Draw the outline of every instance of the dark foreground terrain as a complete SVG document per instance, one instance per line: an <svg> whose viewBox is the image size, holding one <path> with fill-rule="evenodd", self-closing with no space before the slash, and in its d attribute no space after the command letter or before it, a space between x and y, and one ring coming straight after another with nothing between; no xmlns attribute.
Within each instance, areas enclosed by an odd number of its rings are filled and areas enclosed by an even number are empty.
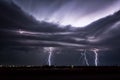
<svg viewBox="0 0 120 80"><path fill-rule="evenodd" d="M0 80L6 80L4 79L14 80L12 79L19 80L32 80L30 79L38 80L36 79L43 80L54 80L52 79L57 80L73 80L80 79L78 80L83 79L81 80L85 79L93 79L91 80L98 79L102 79L106 80L104 79L110 80L117 79L119 78L120 80L120 67L72 67L74 66L70 67L50 67L46 66L42 67L32 67L28 66L30 67L1 67L0 70Z"/></svg>

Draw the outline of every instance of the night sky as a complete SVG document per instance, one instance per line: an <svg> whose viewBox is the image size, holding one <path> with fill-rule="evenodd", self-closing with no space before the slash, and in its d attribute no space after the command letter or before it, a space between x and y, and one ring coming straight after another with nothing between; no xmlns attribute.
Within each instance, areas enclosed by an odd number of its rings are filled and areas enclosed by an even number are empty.
<svg viewBox="0 0 120 80"><path fill-rule="evenodd" d="M72 65L79 66L120 66L120 5L120 0L0 0L0 64L3 65L35 65L40 66L47 65L52 66L50 65L63 66L68 66Z"/></svg>

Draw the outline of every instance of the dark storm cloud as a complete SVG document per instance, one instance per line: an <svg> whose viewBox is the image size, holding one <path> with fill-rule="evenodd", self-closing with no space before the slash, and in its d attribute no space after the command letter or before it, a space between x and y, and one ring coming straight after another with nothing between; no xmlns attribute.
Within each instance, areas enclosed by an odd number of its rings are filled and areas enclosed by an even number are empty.
<svg viewBox="0 0 120 80"><path fill-rule="evenodd" d="M47 10L49 10L49 9L50 6L50 9L51 7L56 10L60 8L62 6L64 6L64 4L71 2L71 6L75 6L73 5L76 4L75 7L76 8L82 8L83 9L82 12L84 12L84 9L87 14L91 12L103 9L103 8L111 5L115 2L117 1L113 0L99 0L101 1L95 0L32 0L26 1L28 0L24 1L26 0L12 0L15 2L21 7L22 7L22 9L26 11L27 9L27 12L33 12L40 11L36 8L42 8L40 7L45 8L43 10ZM52 12L53 11L49 12L52 13ZM46 8L49 8L48 9L46 9ZM49 7L46 7L48 6L49 6Z"/></svg>
<svg viewBox="0 0 120 80"><path fill-rule="evenodd" d="M119 39L120 35L119 30L120 32L119 28L120 30L120 11L119 11L115 13L114 14L101 19L93 23L87 27L86 28L86 29L88 33L89 38L88 36L90 42L93 43L91 42L96 43L99 45L97 46L104 45L105 45L112 48L117 48L118 46L118 48L120 47L116 44L119 44L120 42L119 43L120 37Z"/></svg>
<svg viewBox="0 0 120 80"><path fill-rule="evenodd" d="M113 12L118 10L119 8L120 10L119 5L120 2L117 0L91 0L93 1L89 0L31 0L27 1L23 0L14 0L15 3L23 9L21 10L23 10L33 16L38 20L40 21L44 21L48 22L57 23L63 25L70 25L78 27L81 26L81 27L89 24L92 22L113 13ZM68 19L69 17L69 21Z"/></svg>
<svg viewBox="0 0 120 80"><path fill-rule="evenodd" d="M21 8L20 8L13 3L14 2L9 3L3 0L1 0L0 5L0 11L1 9L0 18L0 23L1 21L0 26L2 28L14 28L14 29L23 26L21 27L28 26L37 25L38 24L35 19L31 16L28 15L21 10Z"/></svg>
<svg viewBox="0 0 120 80"><path fill-rule="evenodd" d="M3 1L1 0L0 5L0 11L1 9L0 18L0 27L4 29L4 28L17 29L22 28L20 29L31 30L35 31L48 32L52 32L57 31L55 32L60 31L66 31L65 29L57 27L59 25L47 23L43 21L42 23L41 21L41 23L35 20L34 18L23 11L20 9L22 8L20 8L12 2L10 3L7 2L3 0Z"/></svg>
<svg viewBox="0 0 120 80"><path fill-rule="evenodd" d="M28 15L24 15L26 14L18 7L13 3L8 3L11 5L9 5L6 3L1 5L3 12L2 14L1 12L1 21L3 21L5 19L4 23L1 23L1 33L2 31L1 38L1 44L4 45L11 45L30 46L67 46L83 48L93 48L98 47L96 48L109 47L113 46L105 41L110 40L109 42L112 42L112 38L113 40L116 35L119 36L119 29L117 29L118 31L115 33L117 34L112 34L111 32L116 31L116 29L117 28L119 28L119 24L118 22L120 18L119 13L120 12L115 13L115 14L101 19L90 25L85 28L81 29L82 28L72 28L71 26L67 26L63 28L62 28L55 24L44 22L39 22L35 20L35 19ZM9 10L11 10L14 12L10 15L8 15ZM12 21L7 20L6 17L7 17ZM8 16L3 16L3 14L5 14ZM20 21L20 24L16 24L19 23ZM5 27L6 25L7 27L7 28ZM112 35L109 35L110 33ZM117 27L115 28L113 27ZM17 19L19 20L16 20ZM15 23L12 23L13 22ZM110 36L112 37L109 37Z"/></svg>
<svg viewBox="0 0 120 80"><path fill-rule="evenodd" d="M40 53L40 55L38 56L47 55L49 54L43 54L44 52L44 48L42 47L59 47L61 50L62 48L61 53L65 53L70 54L69 57L73 53L80 53L75 50L82 49L87 49L89 50L93 48L97 48L104 51L104 50L108 49L110 50L114 49L114 50L111 54L115 53L114 52L119 53L120 43L120 11L119 11L115 13L98 20L89 25L84 28L75 28L72 26L66 26L62 27L56 24L50 23L48 23L44 21L40 22L35 19L34 17L29 15L29 12L37 13L35 12L39 9L35 9L39 7L39 3L42 9L42 6L51 5L52 10L48 11L49 16L53 14L51 13L55 11L59 8L69 2L66 0L51 0L53 1L47 0L36 0L36 2L32 0L28 1L19 0L15 0L16 5L13 2L6 0L6 2L2 1L0 3L0 11L1 9L0 18L0 56L1 54L0 58L0 62L1 64L3 59L4 61L4 57L8 56L8 59L6 58L4 63L11 64L11 63L18 64L28 64L30 63L36 65L37 63L44 64L47 62L46 57L36 57L39 54L35 54L33 58L29 56L32 56L34 52L35 53ZM79 3L75 8L79 6L80 5L82 5L85 11L81 10L79 11L84 13L83 14L83 15L90 14L93 12L102 11L104 8L109 6L116 2L115 0L110 0L102 1L104 0L98 1L94 0L91 2L90 0L84 1L86 0L70 0L74 3L75 1ZM70 59L73 59L73 57L69 59L66 59L69 61L64 62L64 64L69 63ZM45 12L48 10L44 7L43 12ZM45 60L46 61L41 60L39 60L44 58ZM29 61L23 61L27 59ZM43 14L44 15L45 14L41 12L41 14ZM19 60L17 61L15 63L15 60ZM88 5L88 7L84 6ZM115 50L119 50L117 52ZM19 5L20 7L16 6ZM68 8L69 7L65 8L68 9ZM75 63L75 61L72 62ZM87 8L90 7L89 9ZM34 58L35 60L32 59ZM32 61L34 62L29 62Z"/></svg>

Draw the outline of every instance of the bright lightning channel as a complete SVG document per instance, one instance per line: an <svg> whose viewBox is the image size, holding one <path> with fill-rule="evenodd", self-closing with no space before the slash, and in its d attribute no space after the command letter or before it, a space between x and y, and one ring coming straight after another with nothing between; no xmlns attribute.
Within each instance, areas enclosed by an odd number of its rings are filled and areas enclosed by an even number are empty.
<svg viewBox="0 0 120 80"><path fill-rule="evenodd" d="M94 52L95 56L95 66L98 66L98 53L99 49L93 49L95 50L91 50Z"/></svg>
<svg viewBox="0 0 120 80"><path fill-rule="evenodd" d="M84 50L84 54L83 52L85 62L88 67L89 65L86 54L86 50Z"/></svg>
<svg viewBox="0 0 120 80"><path fill-rule="evenodd" d="M83 56L83 60L84 60L86 65L89 66L89 64L86 53L87 53L87 50L85 49L79 49L79 51L82 51L81 54Z"/></svg>
<svg viewBox="0 0 120 80"><path fill-rule="evenodd" d="M49 54L48 61L50 67L51 65L51 61L52 51L52 47L50 47L49 50Z"/></svg>
<svg viewBox="0 0 120 80"><path fill-rule="evenodd" d="M53 47L46 47L43 49L49 53L48 60L48 65L51 66L51 59L54 49Z"/></svg>

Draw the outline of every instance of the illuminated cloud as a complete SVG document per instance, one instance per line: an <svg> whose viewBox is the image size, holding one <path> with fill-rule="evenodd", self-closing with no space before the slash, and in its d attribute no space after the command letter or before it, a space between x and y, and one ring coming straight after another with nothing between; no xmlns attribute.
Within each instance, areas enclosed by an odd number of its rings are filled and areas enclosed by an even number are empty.
<svg viewBox="0 0 120 80"><path fill-rule="evenodd" d="M99 62L101 55L111 54L112 55L112 59L104 60L103 63L106 62L105 65L110 64L114 64L118 62L112 62L117 58L119 62L120 42L120 11L115 13L113 13L119 9L119 1L115 0L104 0L96 1L98 0L93 1L89 0L55 0L49 1L51 0L28 0L30 1L22 0L14 0L15 4L10 1L6 0L5 2L1 0L0 1L0 8L2 11L0 14L0 25L2 25L0 28L0 46L1 44L0 51L0 63L9 64L13 63L14 64L30 64L28 63L35 65L46 65L46 64L50 58L48 59L49 54L45 54L48 52L44 52L44 47L52 47L57 48L59 49L55 51L55 53L52 58L57 58L55 59L50 59L53 60L51 64L63 65L74 64L81 65L91 65L91 61L93 61L88 58L92 58L90 56L94 57L95 63L94 65L101 65L102 63L103 62ZM81 60L80 59L81 63L76 61L83 56L87 64L83 64ZM89 25L84 28L79 28L81 24L82 25L86 25L90 23L93 22L93 23ZM40 22L35 20L32 16L34 16L36 19L45 20ZM116 53L118 58L113 57ZM61 26L65 24L70 26ZM102 17L105 17L101 19L98 19ZM83 6L82 8L78 6ZM107 58L103 58L101 60L105 59ZM56 53L60 53L59 55L57 54ZM57 23L57 26L56 24L52 23ZM72 25L76 25L75 27ZM72 26L68 25L71 24Z"/></svg>
<svg viewBox="0 0 120 80"><path fill-rule="evenodd" d="M109 15L112 14L120 9L119 5L120 3L120 1L118 0L105 0L107 1L102 0L98 1L100 0L95 0L91 1L87 0L68 0L70 1L62 0L63 1L59 0L54 0L50 1L46 0L43 1L39 0L33 1L35 0L29 0L29 3L27 0L27 2L23 0L14 0L14 2L18 5L26 12L33 16L38 20L40 21L44 21L57 24L64 26L69 25L71 25L75 27L84 27L97 20L104 17Z"/></svg>

